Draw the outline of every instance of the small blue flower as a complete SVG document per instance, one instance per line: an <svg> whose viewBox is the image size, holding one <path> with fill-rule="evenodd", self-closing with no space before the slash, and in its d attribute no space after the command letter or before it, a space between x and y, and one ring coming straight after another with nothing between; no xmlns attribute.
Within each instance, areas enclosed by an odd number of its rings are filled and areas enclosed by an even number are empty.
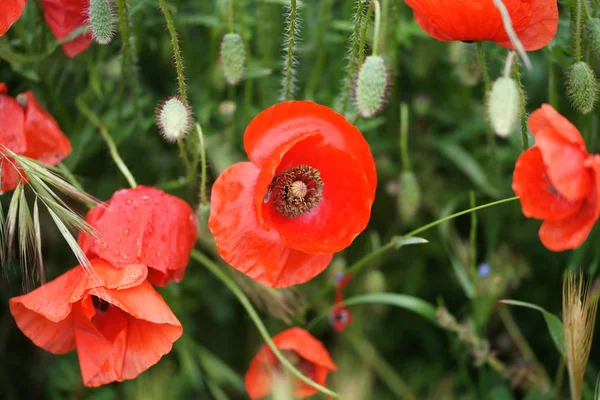
<svg viewBox="0 0 600 400"><path fill-rule="evenodd" d="M489 263L486 262L481 264L480 264L478 268L478 275L483 278L485 278L489 276L491 271L491 265L490 267Z"/></svg>

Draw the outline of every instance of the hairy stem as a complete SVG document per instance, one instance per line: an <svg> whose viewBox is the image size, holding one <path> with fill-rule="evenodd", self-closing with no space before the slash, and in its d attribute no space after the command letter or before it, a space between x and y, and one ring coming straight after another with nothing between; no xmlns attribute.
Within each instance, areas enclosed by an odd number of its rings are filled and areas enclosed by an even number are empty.
<svg viewBox="0 0 600 400"><path fill-rule="evenodd" d="M296 36L296 29L297 7L296 0L291 0L289 11L287 47L287 52L284 64L284 79L282 96L284 101L292 100L294 88L294 51Z"/></svg>

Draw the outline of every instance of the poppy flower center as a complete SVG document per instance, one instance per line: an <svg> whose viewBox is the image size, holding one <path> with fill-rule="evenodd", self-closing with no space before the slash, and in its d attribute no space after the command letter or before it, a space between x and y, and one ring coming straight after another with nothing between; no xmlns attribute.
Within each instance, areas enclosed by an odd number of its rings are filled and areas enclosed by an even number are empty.
<svg viewBox="0 0 600 400"><path fill-rule="evenodd" d="M320 173L317 169L306 165L301 165L279 173L275 176L270 186L266 199L272 199L275 209L281 214L290 218L294 218L307 212L319 204L322 198L323 188L324 184L321 178Z"/></svg>
<svg viewBox="0 0 600 400"><path fill-rule="evenodd" d="M96 311L101 312L106 312L108 309L110 305L108 302L96 296L92 295L92 302L94 307Z"/></svg>

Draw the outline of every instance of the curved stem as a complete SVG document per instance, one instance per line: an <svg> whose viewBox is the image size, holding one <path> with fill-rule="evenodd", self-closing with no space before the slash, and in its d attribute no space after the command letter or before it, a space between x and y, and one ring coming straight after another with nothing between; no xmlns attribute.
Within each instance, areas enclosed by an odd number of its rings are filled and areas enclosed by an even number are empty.
<svg viewBox="0 0 600 400"><path fill-rule="evenodd" d="M369 24L373 10L374 8L368 7L367 13L363 21L360 39L358 53L358 67L360 68L364 61L365 57L365 50L366 34Z"/></svg>
<svg viewBox="0 0 600 400"><path fill-rule="evenodd" d="M198 250L194 249L191 254L192 258L204 266L226 286L238 299L255 325L267 345L284 367L288 369L293 375L308 385L327 395L337 398L339 398L338 394L315 382L304 375L293 366L282 354L277 348L273 342L265 326L261 320L249 299L237 285L228 277L226 273L222 271L220 267Z"/></svg>
<svg viewBox="0 0 600 400"><path fill-rule="evenodd" d="M85 104L79 97L76 101L77 107L84 116L97 127L106 143L109 148L110 153L113 160L132 188L137 187L137 184L133 176L119 154L117 147L106 128L98 118Z"/></svg>
<svg viewBox="0 0 600 400"><path fill-rule="evenodd" d="M409 120L409 116L408 107L406 103L401 103L400 110L400 150L402 161L402 167L405 172L410 171L411 167L408 148L408 138Z"/></svg>
<svg viewBox="0 0 600 400"><path fill-rule="evenodd" d="M478 56L482 72L482 76L484 85L485 92L485 96L486 102L491 90L491 85L488 70L485 54L482 42L477 42L477 46ZM497 168L496 147L495 142L494 135L488 122L486 129L486 133L491 162L493 169L496 170Z"/></svg>
<svg viewBox="0 0 600 400"><path fill-rule="evenodd" d="M523 152L529 148L528 129L527 122L526 101L526 97L521 78L519 64L518 62L514 64L514 75L517 86L519 91L520 103L520 120ZM554 69L550 66L551 71Z"/></svg>
<svg viewBox="0 0 600 400"><path fill-rule="evenodd" d="M174 56L180 96L186 106L188 103L187 93L185 81L183 58L181 54L178 37L170 11L166 2L166 0L159 0L159 5L165 19L170 36Z"/></svg>

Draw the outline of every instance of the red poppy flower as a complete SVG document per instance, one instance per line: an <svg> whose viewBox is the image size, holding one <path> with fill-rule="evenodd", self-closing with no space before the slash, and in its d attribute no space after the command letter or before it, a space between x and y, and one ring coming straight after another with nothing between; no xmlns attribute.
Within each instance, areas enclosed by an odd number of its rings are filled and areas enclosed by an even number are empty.
<svg viewBox="0 0 600 400"><path fill-rule="evenodd" d="M27 0L2 0L0 7L0 36L4 35L6 32L12 25L15 22L19 19L24 9Z"/></svg>
<svg viewBox="0 0 600 400"><path fill-rule="evenodd" d="M71 144L52 116L38 104L31 92L22 93L15 99L7 95L7 88L4 83L0 83L0 144L17 154L32 158L50 166L58 165L71 151ZM14 189L23 173L16 169L14 161L3 152L0 145L0 193Z"/></svg>
<svg viewBox="0 0 600 400"><path fill-rule="evenodd" d="M44 13L44 17L56 39L61 40L80 28L88 23L88 12L90 0L42 0ZM92 44L92 39L90 33L86 33L62 45L63 50L67 57L73 57L85 50Z"/></svg>
<svg viewBox="0 0 600 400"><path fill-rule="evenodd" d="M506 48L513 48L509 38L505 30L501 15L492 0L453 0L450 6L447 0L406 0L406 4L413 9L416 22L430 35L439 40L446 41L492 41ZM545 46L553 39L557 32L558 22L558 9L556 0L504 0L512 21L513 27L525 49L530 51L539 49Z"/></svg>
<svg viewBox="0 0 600 400"><path fill-rule="evenodd" d="M584 142L577 128L550 106L546 104L532 114L529 120L529 128L536 137L536 145L524 152L517 161L513 179L513 190L520 198L524 216L543 220L539 233L542 242L549 250L558 251L577 248L585 241L594 225L600 216L600 156L596 155L592 156L588 155Z"/></svg>
<svg viewBox="0 0 600 400"><path fill-rule="evenodd" d="M111 382L132 379L159 361L162 356L170 352L172 345L182 334L182 326L162 298L146 280L147 268L143 265L131 265L117 270L104 260L96 259L91 261L97 279L89 278L81 267L75 267L56 279L25 295L9 299L10 310L22 332L38 346L54 354L63 354L76 348L85 386L99 386Z"/></svg>
<svg viewBox="0 0 600 400"><path fill-rule="evenodd" d="M133 263L145 264L149 269L148 280L156 285L163 286L172 281L178 282L183 278L190 254L197 237L196 217L190 206L182 200L152 187L139 186L134 189L125 189L115 192L109 201L90 210L85 219L97 232L97 239L81 232L78 242L87 257L100 257L110 262L118 269Z"/></svg>
<svg viewBox="0 0 600 400"><path fill-rule="evenodd" d="M304 329L295 327L282 332L273 338L274 344L299 371L317 383L324 386L329 372L337 369L325 347L320 342ZM251 400L259 399L267 396L272 390L275 380L283 378L284 372L280 363L269 347L265 344L251 362L245 377L245 385ZM294 377L292 383L293 396L301 398L316 394L317 390Z"/></svg>
<svg viewBox="0 0 600 400"><path fill-rule="evenodd" d="M215 239L220 256L232 266L259 282L272 287L286 287L308 281L325 269L334 253L347 247L367 225L375 193L377 179L374 161L367 143L359 131L343 117L327 107L304 101L292 101L278 104L260 113L248 126L244 135L244 147L251 162L238 163L227 169L215 182L212 189L209 227Z"/></svg>

